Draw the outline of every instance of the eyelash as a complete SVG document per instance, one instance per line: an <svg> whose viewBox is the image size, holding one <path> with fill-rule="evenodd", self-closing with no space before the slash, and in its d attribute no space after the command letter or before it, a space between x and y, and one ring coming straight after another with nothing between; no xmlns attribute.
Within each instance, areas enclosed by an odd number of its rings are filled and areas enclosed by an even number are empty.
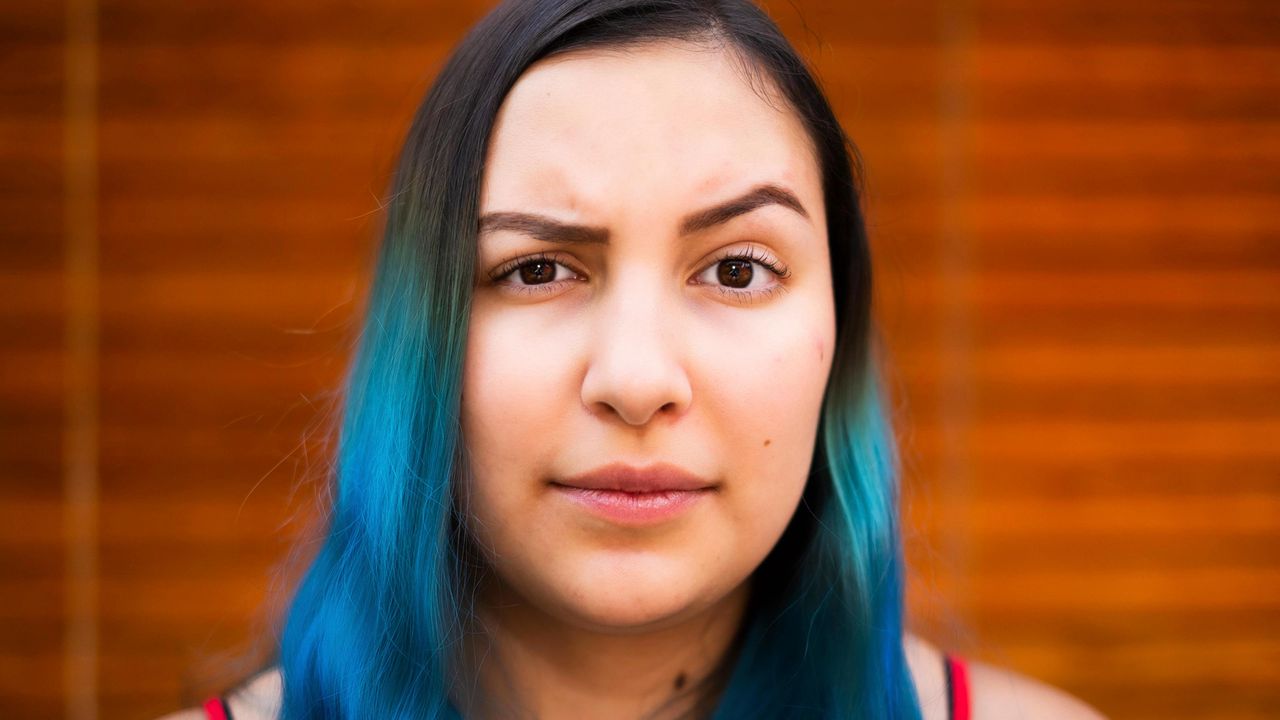
<svg viewBox="0 0 1280 720"><path fill-rule="evenodd" d="M791 270L772 256L751 244L744 250L734 250L723 252L702 268L699 274L720 263L730 260L738 260L756 263L768 270L780 281L791 277ZM497 283L524 267L541 263L565 264L562 257L556 253L540 252L509 261L490 273L490 279ZM775 295L788 289L779 281L771 287L763 290L742 290L716 285L716 289L723 295L742 303L755 302ZM560 281L534 285L511 285L510 289L523 295L538 295L553 291Z"/></svg>

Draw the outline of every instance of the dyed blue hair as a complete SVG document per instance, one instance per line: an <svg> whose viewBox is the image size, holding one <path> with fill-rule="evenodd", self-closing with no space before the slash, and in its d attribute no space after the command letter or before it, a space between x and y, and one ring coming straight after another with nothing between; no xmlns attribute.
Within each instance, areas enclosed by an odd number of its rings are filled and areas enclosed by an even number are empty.
<svg viewBox="0 0 1280 720"><path fill-rule="evenodd" d="M857 182L860 161L809 70L771 20L747 0L513 0L500 5L472 29L450 58L420 106L406 140L388 197L386 223L361 337L347 378L323 542L296 589L283 621L277 658L283 681L283 719L458 718L448 694L457 683L472 684L459 657L461 636L472 615L477 572L454 491L468 472L460 425L461 376L476 261L475 247L482 166L494 119L507 92L533 62L559 52L668 39L716 42L736 58L750 79L771 81L808 129L822 169L837 325L837 342L810 473L799 509L777 544L755 572L745 620L701 707L713 718L920 718L921 713L903 651L903 575L898 519L897 459L881 400L872 349L870 260Z"/></svg>

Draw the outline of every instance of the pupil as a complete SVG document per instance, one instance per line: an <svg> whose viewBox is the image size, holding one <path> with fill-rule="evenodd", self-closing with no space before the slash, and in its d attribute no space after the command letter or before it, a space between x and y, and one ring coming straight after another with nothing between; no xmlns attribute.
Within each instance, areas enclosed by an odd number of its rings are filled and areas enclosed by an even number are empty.
<svg viewBox="0 0 1280 720"><path fill-rule="evenodd" d="M721 262L718 273L719 279L722 283L740 289L747 287L750 283L753 274L751 263L741 260L730 260Z"/></svg>

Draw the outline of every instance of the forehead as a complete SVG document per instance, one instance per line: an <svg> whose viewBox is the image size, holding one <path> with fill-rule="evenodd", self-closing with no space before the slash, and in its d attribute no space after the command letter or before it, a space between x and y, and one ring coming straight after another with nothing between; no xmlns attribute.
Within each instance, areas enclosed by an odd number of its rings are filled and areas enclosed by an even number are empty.
<svg viewBox="0 0 1280 720"><path fill-rule="evenodd" d="M796 186L799 193L815 192L820 182L811 143L799 118L768 81L750 82L733 54L709 46L684 43L654 43L622 49L577 51L537 63L521 76L505 100L497 118L486 161L482 207L518 203L551 204L569 211L607 210L624 201L643 200L651 208L755 181L771 181Z"/></svg>

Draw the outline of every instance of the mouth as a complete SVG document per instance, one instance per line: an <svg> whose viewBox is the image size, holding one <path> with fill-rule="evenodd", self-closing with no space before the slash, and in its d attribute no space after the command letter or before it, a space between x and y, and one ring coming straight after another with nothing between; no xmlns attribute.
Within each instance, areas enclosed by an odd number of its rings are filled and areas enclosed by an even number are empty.
<svg viewBox="0 0 1280 720"><path fill-rule="evenodd" d="M641 467L615 463L591 471L551 482L551 487L580 508L615 524L630 526L650 525L674 519L695 506L703 499L718 489L717 483L707 480L677 466L665 463Z"/></svg>
<svg viewBox="0 0 1280 720"><path fill-rule="evenodd" d="M714 492L714 488L687 490L663 490L647 492L632 492L617 490L580 488L552 483L553 488L577 506L615 524L630 526L641 526L654 524L674 519L690 509L706 496Z"/></svg>
<svg viewBox="0 0 1280 720"><path fill-rule="evenodd" d="M619 463L611 463L583 473L553 481L553 484L582 489L616 491L631 493L656 493L668 491L692 491L714 488L717 484L677 465L666 463L657 463L642 467Z"/></svg>

